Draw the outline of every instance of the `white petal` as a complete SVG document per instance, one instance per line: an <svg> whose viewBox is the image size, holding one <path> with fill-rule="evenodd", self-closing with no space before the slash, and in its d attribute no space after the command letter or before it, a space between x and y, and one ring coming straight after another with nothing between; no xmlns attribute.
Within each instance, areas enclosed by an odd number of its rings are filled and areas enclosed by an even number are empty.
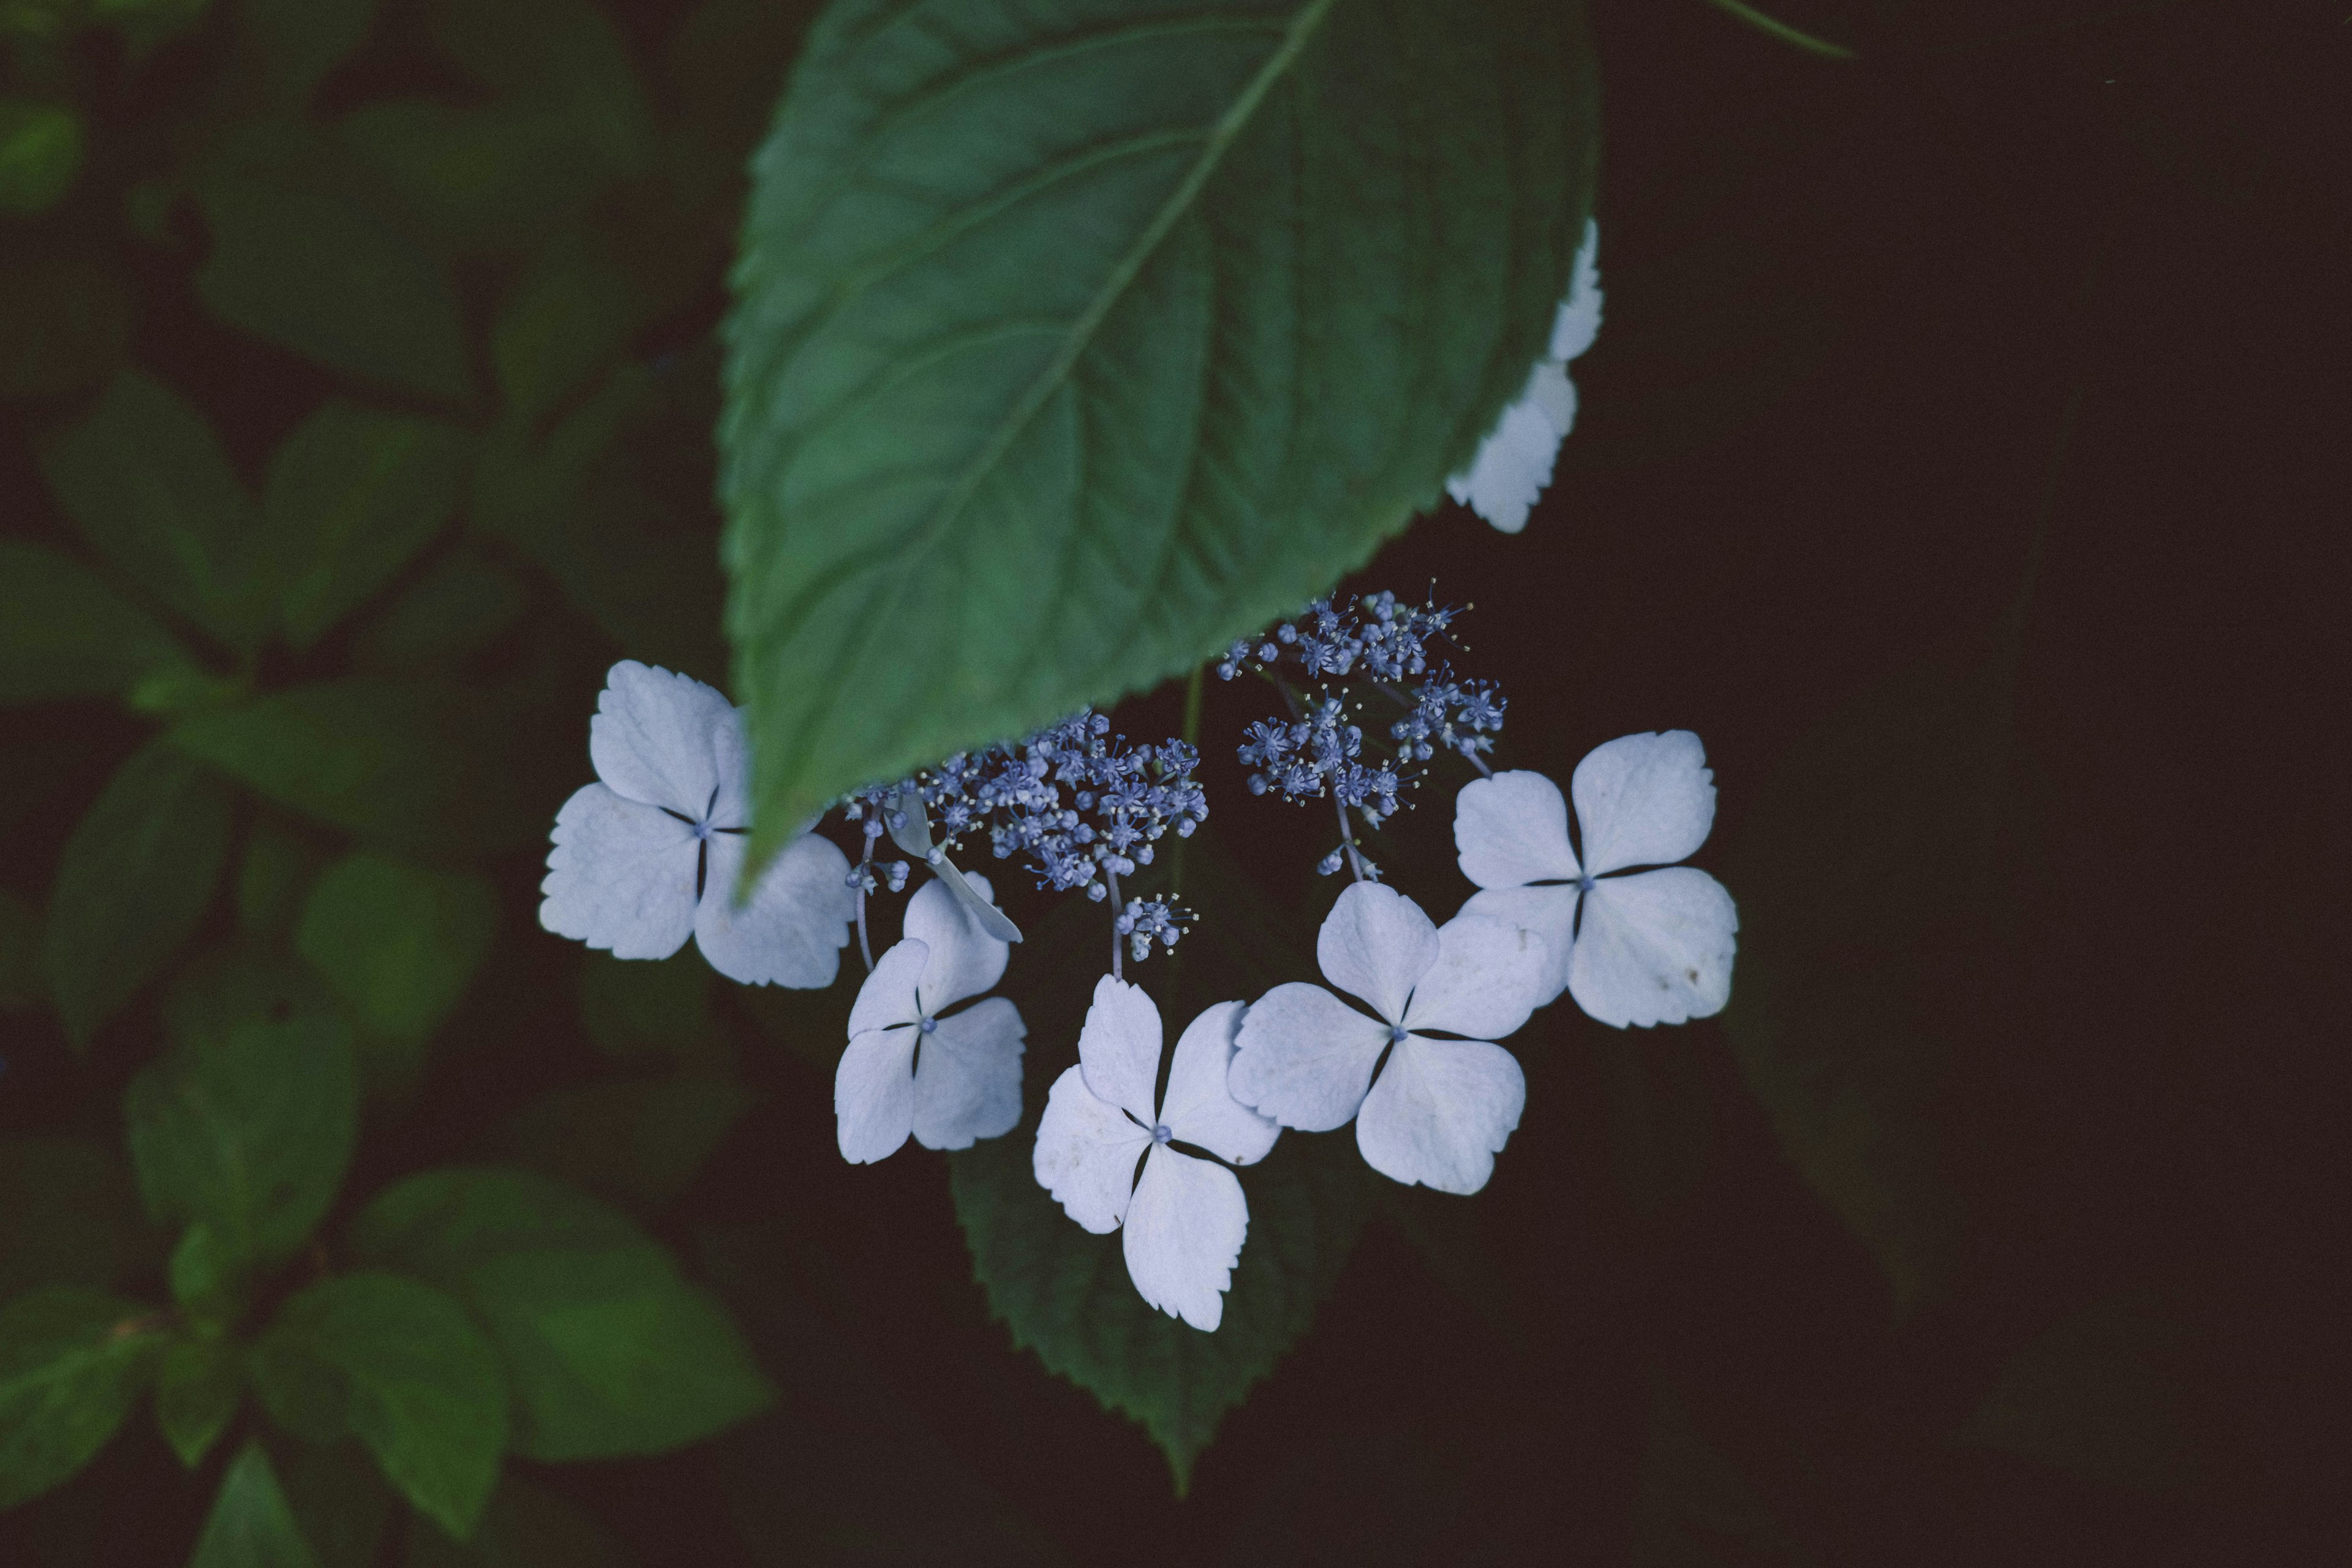
<svg viewBox="0 0 2352 1568"><path fill-rule="evenodd" d="M1228 1068L1235 1054L1234 1037L1248 1008L1238 1001L1214 1004L1186 1027L1176 1045L1160 1119L1176 1139L1202 1148L1234 1164L1249 1164L1265 1156L1278 1137L1279 1124L1237 1102L1228 1088Z"/></svg>
<svg viewBox="0 0 2352 1568"><path fill-rule="evenodd" d="M540 918L543 928L627 959L664 959L677 951L693 927L698 854L690 828L655 807L625 799L603 784L589 784L575 792L561 808L554 825Z"/></svg>
<svg viewBox="0 0 2352 1568"><path fill-rule="evenodd" d="M1597 1020L1622 1027L1685 1021L1719 1012L1728 1001L1738 925L1737 910L1727 891L1708 874L1690 867L1673 868L1601 880L1588 896L1570 965L1570 990L1581 1008Z"/></svg>
<svg viewBox="0 0 2352 1568"><path fill-rule="evenodd" d="M1539 934L1545 942L1545 963L1534 1005L1542 1006L1556 999L1568 985L1578 904L1582 893L1575 883L1485 889L1466 900L1458 918L1476 915L1503 920Z"/></svg>
<svg viewBox="0 0 2352 1568"><path fill-rule="evenodd" d="M1557 314L1549 350L1551 358L1565 362L1578 357L1591 346L1601 323L1602 299L1597 267L1597 225L1589 219L1574 263L1570 292Z"/></svg>
<svg viewBox="0 0 2352 1568"><path fill-rule="evenodd" d="M1573 429L1578 405L1577 391L1562 363L1549 360L1538 363L1523 395L1543 416L1556 436L1563 440Z"/></svg>
<svg viewBox="0 0 2352 1568"><path fill-rule="evenodd" d="M854 896L845 882L850 868L843 852L827 839L803 834L787 844L764 870L748 900L739 906L732 900L747 851L745 837L716 833L709 838L704 888L694 923L698 948L715 970L742 984L819 989L833 983L855 913Z"/></svg>
<svg viewBox="0 0 2352 1568"><path fill-rule="evenodd" d="M1275 988L1248 1009L1237 1036L1237 1052L1228 1069L1227 1086L1234 1098L1286 1127L1312 1131L1328 1131L1345 1123L1361 1105L1375 1064L1391 1039L1388 1026L1349 1007L1319 986L1292 982Z"/></svg>
<svg viewBox="0 0 2352 1568"><path fill-rule="evenodd" d="M1161 1022L1154 1002L1138 986L1106 975L1099 979L1078 1042L1080 1067L1087 1085L1097 1098L1131 1114L1147 1131L1153 1123L1153 1109L1162 1040Z"/></svg>
<svg viewBox="0 0 2352 1568"><path fill-rule="evenodd" d="M1435 928L1417 904L1383 884L1357 882L1343 890L1318 932L1318 959L1326 978L1334 985L1364 1000L1391 1023L1401 1020L1407 997L1439 955Z"/></svg>
<svg viewBox="0 0 2352 1568"><path fill-rule="evenodd" d="M1118 1109L1101 1100L1087 1088L1081 1068L1073 1065L1053 1083L1032 1154L1034 1178L1078 1225L1091 1233L1105 1234L1118 1227L1126 1214L1135 1183L1138 1157L1151 1145L1150 1135Z"/></svg>
<svg viewBox="0 0 2352 1568"><path fill-rule="evenodd" d="M916 1028L901 1026L854 1034L837 1067L835 1090L838 1145L845 1159L853 1163L874 1163L896 1152L906 1141L913 1126L916 1095L913 1073Z"/></svg>
<svg viewBox="0 0 2352 1568"><path fill-rule="evenodd" d="M915 1073L914 1135L926 1147L943 1150L962 1149L980 1139L998 1137L1017 1124L1021 1111L1021 1065L1026 1028L1013 1002L992 996L955 1016L939 1020L935 1031L920 1041Z"/></svg>
<svg viewBox="0 0 2352 1568"><path fill-rule="evenodd" d="M1587 869L1595 875L1632 867L1672 864L1696 852L1709 833L1715 811L1716 792L1698 736L1687 731L1627 735L1593 749L1578 765L1570 781Z"/></svg>
<svg viewBox="0 0 2352 1568"><path fill-rule="evenodd" d="M1435 1030L1486 1040L1504 1038L1522 1025L1538 1003L1550 969L1547 938L1520 923L1467 910L1439 929L1440 957L1413 993L1403 1023L1413 1030Z"/></svg>
<svg viewBox="0 0 2352 1568"><path fill-rule="evenodd" d="M1463 1195L1481 1190L1491 1175L1495 1157L1517 1126L1524 1105L1525 1087L1522 1070L1507 1050L1488 1042L1434 1040L1411 1036L1398 1046L1366 1099L1357 1121L1357 1142L1368 1164L1396 1181Z"/></svg>
<svg viewBox="0 0 2352 1568"><path fill-rule="evenodd" d="M1124 1254L1132 1282L1149 1304L1203 1331L1214 1331L1221 1323L1223 1298L1247 1233L1247 1208L1240 1184L1232 1170L1158 1146L1150 1152L1125 1220Z"/></svg>
<svg viewBox="0 0 2352 1568"><path fill-rule="evenodd" d="M1514 769L1469 782L1458 794L1454 830L1461 870L1480 888L1508 887L1546 880L1572 881L1580 875L1580 867L1570 842L1566 803L1556 784L1540 773Z"/></svg>
<svg viewBox="0 0 2352 1568"><path fill-rule="evenodd" d="M1469 468L1448 481L1448 491L1457 502L1469 506L1499 531L1515 534L1524 528L1530 509L1550 479L1560 440L1559 433L1535 397L1525 395L1504 410L1495 427L1483 441Z"/></svg>
<svg viewBox="0 0 2352 1568"><path fill-rule="evenodd" d="M591 757L599 779L624 797L676 811L697 822L712 816L719 804L732 807L730 816L713 818L726 826L743 826L745 762L740 717L722 693L690 678L626 659L612 667L591 727Z"/></svg>
<svg viewBox="0 0 2352 1568"><path fill-rule="evenodd" d="M908 901L904 918L904 934L926 942L930 957L919 985L923 1007L934 1015L956 1002L988 992L999 982L1006 967L1009 944L985 933L945 881L936 878L921 886ZM985 899L989 891L986 881L974 878L978 891Z"/></svg>
<svg viewBox="0 0 2352 1568"><path fill-rule="evenodd" d="M918 939L906 939L886 951L862 984L848 1020L849 1032L853 1037L869 1030L919 1022L920 1013L916 987L928 962L928 946Z"/></svg>

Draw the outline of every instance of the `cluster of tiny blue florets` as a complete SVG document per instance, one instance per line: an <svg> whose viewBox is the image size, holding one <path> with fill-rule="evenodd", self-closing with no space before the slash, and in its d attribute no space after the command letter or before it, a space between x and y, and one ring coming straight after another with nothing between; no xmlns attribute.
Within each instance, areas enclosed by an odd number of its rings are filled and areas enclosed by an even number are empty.
<svg viewBox="0 0 2352 1568"><path fill-rule="evenodd" d="M848 817L864 823L869 844L886 831L904 828L905 819L891 820L892 797L920 799L936 848L951 853L966 837L985 833L995 858L1024 858L1041 888L1060 891L1081 890L1097 901L1110 896L1117 880L1152 862L1155 844L1170 831L1188 837L1208 814L1205 791L1193 776L1199 759L1196 749L1179 740L1137 746L1112 733L1106 715L1086 710L1019 742L956 755L899 784L858 791L844 804ZM1189 915L1154 898L1122 908L1118 929L1141 960L1154 941L1173 947ZM903 868L891 889L904 885ZM861 887L872 891L870 872Z"/></svg>
<svg viewBox="0 0 2352 1568"><path fill-rule="evenodd" d="M1441 752L1461 755L1481 768L1504 722L1506 700L1494 682L1460 679L1429 645L1447 636L1460 611L1451 606L1403 605L1386 591L1340 609L1323 599L1260 638L1235 641L1216 670L1227 681L1248 669L1280 685L1293 717L1254 722L1238 750L1252 792L1299 802L1329 796L1370 827L1378 827L1400 810L1402 797L1426 775L1428 763ZM1354 719L1375 695L1404 710L1388 728L1388 743L1368 750L1364 727ZM1354 844L1351 828L1347 841L1322 861L1327 874L1336 870Z"/></svg>

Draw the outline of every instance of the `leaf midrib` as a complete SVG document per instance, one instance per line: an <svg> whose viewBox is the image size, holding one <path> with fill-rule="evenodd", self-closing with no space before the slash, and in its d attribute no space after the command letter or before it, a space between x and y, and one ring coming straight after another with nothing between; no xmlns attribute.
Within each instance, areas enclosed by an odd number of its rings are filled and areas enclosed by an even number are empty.
<svg viewBox="0 0 2352 1568"><path fill-rule="evenodd" d="M808 729L821 730L844 698L845 672L896 616L919 567L1047 401L1065 384L1105 320L1195 200L1276 82L1286 76L1312 39L1338 0L1307 0L1286 28L1283 39L1211 130L1194 163L1067 331L1064 344L1003 418L987 443L904 546L907 563L897 571L878 613L862 616L863 635L844 641L808 720Z"/></svg>

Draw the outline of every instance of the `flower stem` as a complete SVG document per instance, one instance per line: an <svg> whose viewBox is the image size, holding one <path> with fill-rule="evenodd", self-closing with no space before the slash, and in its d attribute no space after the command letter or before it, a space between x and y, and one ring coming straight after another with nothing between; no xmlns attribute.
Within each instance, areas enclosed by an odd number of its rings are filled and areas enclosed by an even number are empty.
<svg viewBox="0 0 2352 1568"><path fill-rule="evenodd" d="M875 966L870 948L866 914L866 895L865 879L862 875L856 885L855 909L858 944L866 970L871 973ZM871 866L875 842L878 835L869 830L866 835L864 853L861 862L861 869Z"/></svg>
<svg viewBox="0 0 2352 1568"><path fill-rule="evenodd" d="M1756 29L1805 52L1830 59L1851 60L1857 58L1855 50L1803 32L1737 0L1707 0L1717 9Z"/></svg>
<svg viewBox="0 0 2352 1568"><path fill-rule="evenodd" d="M1122 910L1122 901L1116 873L1105 868L1105 877L1108 890L1108 899L1113 917L1111 944L1111 975L1114 980L1123 980L1122 953L1122 938L1118 927Z"/></svg>
<svg viewBox="0 0 2352 1568"><path fill-rule="evenodd" d="M1332 796L1338 815L1344 847L1353 879L1360 882L1367 879L1364 865L1354 838L1347 807L1340 799L1335 787Z"/></svg>

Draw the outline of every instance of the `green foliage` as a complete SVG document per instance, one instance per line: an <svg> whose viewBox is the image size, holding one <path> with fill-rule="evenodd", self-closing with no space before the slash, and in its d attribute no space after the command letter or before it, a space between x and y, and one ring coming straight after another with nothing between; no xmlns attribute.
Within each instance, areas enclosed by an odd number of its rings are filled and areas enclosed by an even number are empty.
<svg viewBox="0 0 2352 1568"><path fill-rule="evenodd" d="M505 1146L517 1162L625 1203L654 1208L684 1194L704 1163L756 1101L751 1092L730 1080L690 1073L651 1079L627 1079L575 1085L551 1092L525 1110L509 1127Z"/></svg>
<svg viewBox="0 0 2352 1568"><path fill-rule="evenodd" d="M422 1514L411 1518L404 1568L628 1568L635 1560L605 1529L555 1494L509 1476L502 1479L479 1526L469 1542L456 1542Z"/></svg>
<svg viewBox="0 0 2352 1568"><path fill-rule="evenodd" d="M2053 1325L2004 1365L1984 1400L1954 1438L1958 1442L1996 1448L2114 1487L2153 1489L2177 1485L2193 1476L2198 1460L2185 1373L2189 1334L2179 1317L2147 1291L2128 1291L2101 1300Z"/></svg>
<svg viewBox="0 0 2352 1568"><path fill-rule="evenodd" d="M76 247L11 245L9 255L0 258L0 399L56 399L99 384L112 375L127 349L136 313L135 301L119 269L103 252Z"/></svg>
<svg viewBox="0 0 2352 1568"><path fill-rule="evenodd" d="M458 1001L489 951L498 916L495 891L478 873L442 870L362 853L338 861L320 877L302 912L294 940L299 952L325 975L364 1029L396 1041L420 1042L429 1036Z"/></svg>
<svg viewBox="0 0 2352 1568"><path fill-rule="evenodd" d="M542 109L498 103L464 110L437 100L394 98L354 110L337 128L338 140L357 163L392 192L407 216L407 226L441 251L467 255L516 249L577 218L607 182L604 171L578 155L574 130Z"/></svg>
<svg viewBox="0 0 2352 1568"><path fill-rule="evenodd" d="M154 1258L154 1239L143 1223L131 1171L115 1150L93 1142L67 1138L27 1138L0 1141L0 1302L43 1283L71 1284L100 1289L114 1289Z"/></svg>
<svg viewBox="0 0 2352 1568"><path fill-rule="evenodd" d="M213 247L196 284L203 303L224 321L337 371L451 403L469 402L473 388L460 308L445 264L363 197L357 172L325 139L291 123L261 121L241 129L207 165L197 186Z"/></svg>
<svg viewBox="0 0 2352 1568"><path fill-rule="evenodd" d="M248 1439L226 1470L189 1568L320 1568L320 1561L304 1538L268 1458L258 1439Z"/></svg>
<svg viewBox="0 0 2352 1568"><path fill-rule="evenodd" d="M528 846L544 837L548 814L528 794L536 738L551 721L545 708L527 709L520 699L441 682L355 679L291 688L228 710L193 715L168 731L168 741L287 807L387 847L433 856L465 856Z"/></svg>
<svg viewBox="0 0 2352 1568"><path fill-rule="evenodd" d="M79 1286L54 1286L21 1295L0 1307L0 1509L13 1507L68 1479L88 1463L121 1424L152 1365L154 1339L135 1304Z"/></svg>
<svg viewBox="0 0 2352 1568"><path fill-rule="evenodd" d="M320 1281L289 1300L257 1346L253 1379L268 1410L287 1429L312 1440L331 1440L347 1431L370 1448L388 1479L411 1503L458 1536L469 1535L489 1497L508 1435L508 1394L497 1351L456 1300L426 1284L393 1273L363 1272Z"/></svg>
<svg viewBox="0 0 2352 1568"><path fill-rule="evenodd" d="M1202 21L1176 5L1069 0L1010 12L971 0L860 0L830 7L813 33L758 165L738 278L722 441L737 694L751 709L763 848L838 792L1152 684L1323 591L1432 500L1525 381L1560 298L1591 198L1595 114L1581 6L1523 0L1484 5L1258 0Z"/></svg>
<svg viewBox="0 0 2352 1568"><path fill-rule="evenodd" d="M470 4L466 0L433 0L427 10L432 35L446 53L486 84L512 100L541 111L564 127L614 175L629 176L644 173L651 161L653 132L650 113L625 45L603 10L587 0L510 0L495 7Z"/></svg>
<svg viewBox="0 0 2352 1568"><path fill-rule="evenodd" d="M235 799L212 773L168 748L152 744L135 754L117 772L68 839L49 903L42 945L42 966L68 1036L80 1044L134 996L202 923L226 863Z"/></svg>
<svg viewBox="0 0 2352 1568"><path fill-rule="evenodd" d="M680 1277L671 1258L620 1213L541 1176L486 1167L430 1172L396 1184L374 1200L354 1224L350 1243L353 1258L366 1264L402 1268L461 1299L488 1329L505 1361L515 1395L514 1449L530 1458L561 1460L658 1452L708 1436L764 1408L773 1395L722 1307Z"/></svg>
<svg viewBox="0 0 2352 1568"><path fill-rule="evenodd" d="M299 110L308 100L320 79L363 44L375 20L379 0L242 0L248 25L246 33L263 60L269 96L287 110Z"/></svg>
<svg viewBox="0 0 2352 1568"><path fill-rule="evenodd" d="M236 891L239 925L245 931L266 941L282 935L299 910L301 896L319 867L319 853L306 838L262 814L249 826L236 878Z"/></svg>
<svg viewBox="0 0 2352 1568"><path fill-rule="evenodd" d="M262 505L268 556L278 575L280 625L289 645L300 652L389 582L444 527L457 500L467 447L463 433L446 426L362 407L331 399L286 441L272 461Z"/></svg>
<svg viewBox="0 0 2352 1568"><path fill-rule="evenodd" d="M1073 1224L1035 1180L1032 1168L1034 1119L1010 1133L949 1156L954 1205L992 1311L1007 1324L1017 1345L1034 1351L1048 1369L1088 1390L1106 1405L1140 1423L1166 1455L1181 1494L1220 1422L1303 1336L1335 1283L1366 1215L1368 1180L1347 1141L1288 1134L1267 1159L1242 1175L1249 1207L1248 1238L1215 1332L1202 1333L1143 1303L1129 1279L1118 1234L1093 1236Z"/></svg>
<svg viewBox="0 0 2352 1568"><path fill-rule="evenodd" d="M121 598L87 566L56 551L28 542L0 539L0 702L19 702L75 696L115 696L127 693L143 676L191 662L188 655L159 623Z"/></svg>
<svg viewBox="0 0 2352 1568"><path fill-rule="evenodd" d="M303 1538L315 1552L321 1568L376 1568L396 1500L365 1449L354 1440L329 1443L291 1442L278 1447L276 1466Z"/></svg>
<svg viewBox="0 0 2352 1568"><path fill-rule="evenodd" d="M1743 1070L1799 1172L1877 1256L1903 1310L1940 1288L1952 1265L1960 1215L1934 1105L1943 1072L1978 1030L2010 1029L2013 934L1999 925L2025 864L2002 666L1968 648L1904 672L1851 704L1788 752L1751 807L1725 878L1741 900L1740 977L1725 1021Z"/></svg>
<svg viewBox="0 0 2352 1568"><path fill-rule="evenodd" d="M182 1333L164 1349L158 1364L155 1400L158 1427L183 1464L193 1469L202 1463L236 1413L243 1388L242 1349L220 1332L201 1331Z"/></svg>
<svg viewBox="0 0 2352 1568"><path fill-rule="evenodd" d="M45 994L38 961L40 918L30 903L14 892L0 888L0 1012L26 1011L38 1005Z"/></svg>
<svg viewBox="0 0 2352 1568"><path fill-rule="evenodd" d="M48 479L65 512L91 544L156 598L240 654L250 654L267 628L267 585L257 570L258 531L256 511L208 421L170 387L137 370L124 371L82 418L44 442L41 454Z"/></svg>
<svg viewBox="0 0 2352 1568"><path fill-rule="evenodd" d="M163 1033L172 1041L193 1047L223 1048L236 1028L249 1023L331 1018L337 1013L332 999L317 973L287 955L252 944L242 943L205 952L184 964L173 979L163 1005Z"/></svg>
<svg viewBox="0 0 2352 1568"><path fill-rule="evenodd" d="M216 1277L226 1268L284 1256L305 1241L331 1205L357 1137L357 1071L348 1029L332 1018L300 1017L280 1023L247 1022L232 1026L224 1037L191 1039L143 1070L131 1083L126 1103L131 1155L150 1213L206 1231L221 1262L203 1270Z"/></svg>
<svg viewBox="0 0 2352 1568"><path fill-rule="evenodd" d="M581 970L580 1014L583 1024L596 1047L617 1061L635 1063L666 1060L690 1067L716 1065L726 1058L728 1040L712 1009L713 971L696 954L681 954L665 961L621 961L593 951L585 953Z"/></svg>
<svg viewBox="0 0 2352 1568"><path fill-rule="evenodd" d="M0 215L17 216L37 214L55 205L70 189L79 171L84 154L85 133L80 117L68 106L0 98Z"/></svg>
<svg viewBox="0 0 2352 1568"><path fill-rule="evenodd" d="M516 573L491 561L477 550L462 547L442 553L425 573L358 632L352 656L354 668L367 674L450 675L503 635L522 615L529 601L529 589Z"/></svg>

